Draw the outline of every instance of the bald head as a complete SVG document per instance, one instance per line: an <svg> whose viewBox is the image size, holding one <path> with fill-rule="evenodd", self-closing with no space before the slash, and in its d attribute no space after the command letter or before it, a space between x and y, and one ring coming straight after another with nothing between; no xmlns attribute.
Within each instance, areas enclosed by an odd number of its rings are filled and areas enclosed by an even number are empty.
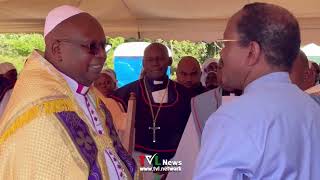
<svg viewBox="0 0 320 180"><path fill-rule="evenodd" d="M198 68L199 69L200 69L200 65L197 59L191 56L186 56L182 57L178 64L177 68L179 69L179 67L188 66L194 66Z"/></svg>
<svg viewBox="0 0 320 180"><path fill-rule="evenodd" d="M300 50L300 51L297 57L294 61L290 72L290 78L292 82L293 83L297 85L300 89L305 90L307 89L306 86L304 77L309 68L308 65L308 61L307 57L304 52Z"/></svg>
<svg viewBox="0 0 320 180"><path fill-rule="evenodd" d="M151 55L149 54L154 52L152 51L158 51L161 55L169 57L168 50L166 46L160 43L151 43L151 44L147 46L144 52L144 56L148 55L146 56Z"/></svg>
<svg viewBox="0 0 320 180"><path fill-rule="evenodd" d="M172 61L168 54L168 52L167 47L162 44L158 43L152 43L145 49L144 53L143 62L143 66L145 74L146 77L153 80L159 80L163 79L166 75L167 68L171 65Z"/></svg>
<svg viewBox="0 0 320 180"><path fill-rule="evenodd" d="M190 56L185 56L179 61L177 69L177 81L181 84L188 88L191 88L199 85L200 83L201 71L199 62L194 57Z"/></svg>
<svg viewBox="0 0 320 180"><path fill-rule="evenodd" d="M79 83L88 86L95 80L98 78L103 67L106 57L105 49L106 39L102 27L94 17L87 13L79 13L64 20L56 26L46 35L45 40L46 47L45 58L61 72L73 79Z"/></svg>

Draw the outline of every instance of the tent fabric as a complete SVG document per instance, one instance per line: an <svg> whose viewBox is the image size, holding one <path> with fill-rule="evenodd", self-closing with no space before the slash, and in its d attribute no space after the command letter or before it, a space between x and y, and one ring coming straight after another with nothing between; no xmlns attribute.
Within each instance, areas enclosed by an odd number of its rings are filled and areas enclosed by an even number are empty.
<svg viewBox="0 0 320 180"><path fill-rule="evenodd" d="M48 12L55 7L66 4L75 6L95 16L102 24L107 36L121 36L128 37L158 39L156 38L182 40L203 41L210 42L217 39L222 38L224 29L228 18L246 4L254 1L246 0L227 0L223 1L213 0L113 0L52 0L48 1L38 0L0 0L0 32L11 32L15 33L24 32L38 32L42 33L45 19ZM300 24L303 44L314 42L320 45L320 0L262 0L259 2L267 2L280 5L288 9L297 17Z"/></svg>

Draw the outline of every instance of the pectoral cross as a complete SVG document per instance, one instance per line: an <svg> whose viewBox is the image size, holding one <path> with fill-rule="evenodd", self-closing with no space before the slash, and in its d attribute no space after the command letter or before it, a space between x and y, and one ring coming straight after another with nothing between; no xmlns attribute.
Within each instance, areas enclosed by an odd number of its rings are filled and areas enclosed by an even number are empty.
<svg viewBox="0 0 320 180"><path fill-rule="evenodd" d="M148 129L153 131L153 143L157 142L156 141L156 130L159 130L160 128L161 127L156 127L156 125L157 124L153 123L153 127L148 127L150 128Z"/></svg>

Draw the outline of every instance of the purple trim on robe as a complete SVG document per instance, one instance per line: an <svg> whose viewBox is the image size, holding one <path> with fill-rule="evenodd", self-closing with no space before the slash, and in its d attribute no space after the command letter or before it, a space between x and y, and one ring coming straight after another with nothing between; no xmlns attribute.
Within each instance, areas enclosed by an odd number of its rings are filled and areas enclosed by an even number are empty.
<svg viewBox="0 0 320 180"><path fill-rule="evenodd" d="M112 159L114 159L110 156L109 152L106 151L106 153L110 159L116 172L117 172L117 176L119 180L120 179L117 167L116 166L116 165ZM121 171L121 173L122 173L122 172Z"/></svg>
<svg viewBox="0 0 320 180"><path fill-rule="evenodd" d="M88 127L84 122L75 112L69 111L66 111L62 112L56 113L56 116L67 130L73 142L77 148L78 152L79 152L87 164L89 168L89 175L88 179L91 180L101 180L102 178L101 172L98 166L97 161L97 155L98 151L95 143L92 137L90 136Z"/></svg>
<svg viewBox="0 0 320 180"><path fill-rule="evenodd" d="M136 164L134 160L128 153L124 148L120 141L120 140L114 127L112 117L110 112L105 106L101 101L100 106L104 111L106 116L106 124L109 129L109 135L113 142L114 147L118 155L124 163L128 169L133 179L136 169Z"/></svg>

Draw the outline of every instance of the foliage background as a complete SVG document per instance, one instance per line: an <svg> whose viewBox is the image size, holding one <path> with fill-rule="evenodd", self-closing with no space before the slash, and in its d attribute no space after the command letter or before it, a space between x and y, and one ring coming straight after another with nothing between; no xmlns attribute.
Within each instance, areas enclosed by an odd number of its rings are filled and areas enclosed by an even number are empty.
<svg viewBox="0 0 320 180"><path fill-rule="evenodd" d="M0 34L0 62L8 61L15 65L19 73L23 67L24 62L27 57L33 50L34 49L39 49L43 51L45 48L44 40L42 35L38 34Z"/></svg>
<svg viewBox="0 0 320 180"><path fill-rule="evenodd" d="M0 62L10 62L15 65L19 73L22 70L25 60L28 56L34 49L45 50L44 37L40 34L0 34ZM176 67L181 57L186 56L192 56L198 59L199 62L202 63L207 59L213 57L218 57L218 48L214 44L210 44L203 42L178 41L174 40L165 41L157 38L156 42L162 43L166 45L171 49L173 56L172 77L175 78ZM112 45L112 49L109 51L105 65L113 69L113 54L116 47L125 42L141 41L152 42L149 39L139 40L131 38L127 39L120 37L111 38L107 37L108 41Z"/></svg>

